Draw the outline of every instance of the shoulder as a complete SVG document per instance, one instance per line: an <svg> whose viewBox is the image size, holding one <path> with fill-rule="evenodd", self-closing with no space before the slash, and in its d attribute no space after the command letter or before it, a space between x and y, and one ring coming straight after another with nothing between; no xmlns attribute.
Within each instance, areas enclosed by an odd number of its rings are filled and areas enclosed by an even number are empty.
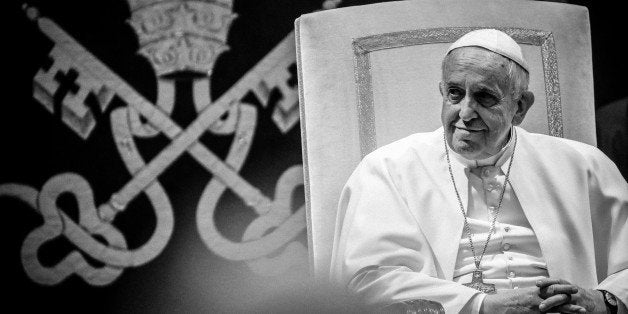
<svg viewBox="0 0 628 314"><path fill-rule="evenodd" d="M582 166L587 166L596 168L600 166L614 166L614 163L601 151L597 147L584 143L569 139L542 134L528 132L521 128L517 128L517 132L521 140L527 147L556 162L566 162L575 163Z"/></svg>

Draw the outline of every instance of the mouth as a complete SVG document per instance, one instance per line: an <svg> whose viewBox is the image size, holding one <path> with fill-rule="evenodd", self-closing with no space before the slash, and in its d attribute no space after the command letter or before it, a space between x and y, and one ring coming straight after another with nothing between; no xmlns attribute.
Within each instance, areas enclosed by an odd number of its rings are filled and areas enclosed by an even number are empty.
<svg viewBox="0 0 628 314"><path fill-rule="evenodd" d="M465 131L471 133L476 133L484 131L484 129L478 128L463 127L455 126L454 124L454 128L460 130Z"/></svg>

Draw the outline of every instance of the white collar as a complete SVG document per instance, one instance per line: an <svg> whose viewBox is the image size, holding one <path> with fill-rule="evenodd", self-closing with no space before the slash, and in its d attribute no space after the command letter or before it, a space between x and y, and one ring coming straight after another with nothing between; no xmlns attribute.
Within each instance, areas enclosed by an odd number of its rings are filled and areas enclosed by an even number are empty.
<svg viewBox="0 0 628 314"><path fill-rule="evenodd" d="M501 167L510 157L512 153L514 139L516 135L515 127L511 127L510 136L509 140L503 148L497 153L491 156L484 159L472 160L466 158L452 150L448 145L446 145L449 152L453 155L455 160L456 160L463 165L468 168L480 167L485 166L493 166Z"/></svg>

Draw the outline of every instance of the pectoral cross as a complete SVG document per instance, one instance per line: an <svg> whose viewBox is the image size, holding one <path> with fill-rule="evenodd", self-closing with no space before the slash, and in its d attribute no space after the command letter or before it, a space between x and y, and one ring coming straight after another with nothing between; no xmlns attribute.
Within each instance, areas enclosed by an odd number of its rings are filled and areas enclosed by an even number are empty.
<svg viewBox="0 0 628 314"><path fill-rule="evenodd" d="M469 283L463 284L463 285L480 291L489 294L495 294L496 292L495 285L493 284L487 284L483 282L483 274L482 270L477 269L479 270L474 270L472 274L472 281Z"/></svg>

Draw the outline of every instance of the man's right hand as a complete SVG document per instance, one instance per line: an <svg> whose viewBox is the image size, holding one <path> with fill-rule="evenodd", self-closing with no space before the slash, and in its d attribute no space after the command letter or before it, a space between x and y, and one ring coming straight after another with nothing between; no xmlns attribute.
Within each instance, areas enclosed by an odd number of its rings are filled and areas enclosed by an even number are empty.
<svg viewBox="0 0 628 314"><path fill-rule="evenodd" d="M540 313L539 305L544 299L541 295L541 290L537 287L524 288L508 290L502 290L495 294L490 294L485 297L481 307L480 313ZM566 287L564 291L556 291L551 297L564 299L560 307L559 311L564 312L577 313L584 310L582 307L569 303L571 293L576 293L570 287Z"/></svg>

